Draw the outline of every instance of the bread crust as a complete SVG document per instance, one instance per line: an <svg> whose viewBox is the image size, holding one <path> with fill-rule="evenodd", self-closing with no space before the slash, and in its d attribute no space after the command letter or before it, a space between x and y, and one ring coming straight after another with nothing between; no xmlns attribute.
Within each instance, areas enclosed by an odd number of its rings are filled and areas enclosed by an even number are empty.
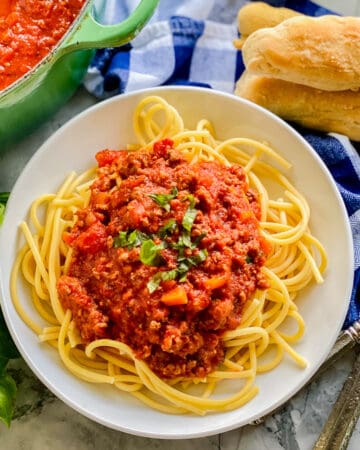
<svg viewBox="0 0 360 450"><path fill-rule="evenodd" d="M327 15L319 17L313 17L301 16L288 19L273 28L265 28L257 30L246 39L242 49L243 60L247 70L255 74L259 74L328 91L356 90L360 88L360 17L342 17Z"/></svg>
<svg viewBox="0 0 360 450"><path fill-rule="evenodd" d="M275 7L263 2L253 2L247 4L240 9L237 16L238 24L238 29L242 36L248 36L257 30L262 28L273 27L279 24L285 20L302 14L288 8L282 7Z"/></svg>
<svg viewBox="0 0 360 450"><path fill-rule="evenodd" d="M234 46L241 50L248 36L257 30L262 28L273 27L285 20L292 17L302 15L302 14L288 8L282 7L274 7L266 3L259 1L245 4L238 12L237 19L239 32L241 36L233 41Z"/></svg>
<svg viewBox="0 0 360 450"><path fill-rule="evenodd" d="M360 91L355 92L351 90L330 92L264 76L258 76L245 71L236 84L235 94L266 108L286 120L294 122L306 127L322 131L339 133L347 136L354 141L360 141Z"/></svg>

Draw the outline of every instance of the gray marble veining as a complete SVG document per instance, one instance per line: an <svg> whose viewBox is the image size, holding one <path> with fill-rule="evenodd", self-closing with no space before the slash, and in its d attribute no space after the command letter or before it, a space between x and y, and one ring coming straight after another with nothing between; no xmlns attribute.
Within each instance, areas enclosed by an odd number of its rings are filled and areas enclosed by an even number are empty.
<svg viewBox="0 0 360 450"><path fill-rule="evenodd" d="M34 376L21 359L11 364L11 373L18 383L19 389L15 417L10 429L0 424L0 448L8 450L64 450L90 450L94 449L121 450L145 449L152 450L278 450L311 450L341 387L351 367L354 354L350 353L339 361L336 365L301 391L280 410L267 418L263 424L255 426L249 425L242 428L217 435L198 439L172 440L149 439L131 435L106 428L82 416L52 395ZM360 444L360 428L358 424L349 447L350 450L357 450Z"/></svg>

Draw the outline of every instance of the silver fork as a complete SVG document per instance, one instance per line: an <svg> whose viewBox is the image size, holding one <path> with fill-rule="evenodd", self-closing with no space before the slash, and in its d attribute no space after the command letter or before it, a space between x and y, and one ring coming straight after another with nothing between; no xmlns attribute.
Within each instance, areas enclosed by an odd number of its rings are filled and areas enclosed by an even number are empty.
<svg viewBox="0 0 360 450"><path fill-rule="evenodd" d="M359 351L353 365L352 370L344 384L340 393L324 426L320 435L312 450L346 450L352 434L360 415L360 353ZM353 323L341 336L343 349L350 349L355 345L360 343L360 320ZM340 356L345 352L340 351Z"/></svg>

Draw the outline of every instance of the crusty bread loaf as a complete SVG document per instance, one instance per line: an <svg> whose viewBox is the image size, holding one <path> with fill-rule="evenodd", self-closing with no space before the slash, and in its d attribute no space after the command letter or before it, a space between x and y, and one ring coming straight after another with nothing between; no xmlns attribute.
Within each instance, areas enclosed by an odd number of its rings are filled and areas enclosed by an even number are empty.
<svg viewBox="0 0 360 450"><path fill-rule="evenodd" d="M338 91L352 89L357 90L360 86L360 17L342 17L327 15L320 17L311 17L303 16L291 18L272 28L263 28L251 34L246 41L242 49L244 63L248 71L259 74L328 91Z"/></svg>
<svg viewBox="0 0 360 450"><path fill-rule="evenodd" d="M234 40L234 46L240 49L249 35L257 30L262 28L273 27L279 24L285 20L292 17L301 15L303 15L291 9L283 7L274 7L266 3L260 1L249 3L240 8L237 17L238 29L241 36L239 39Z"/></svg>
<svg viewBox="0 0 360 450"><path fill-rule="evenodd" d="M360 141L360 91L355 92L350 90L333 92L325 91L269 77L253 75L245 71L238 81L236 87L235 94L252 101L276 114L286 120L295 122L303 126L327 132L336 132L348 136L351 140Z"/></svg>

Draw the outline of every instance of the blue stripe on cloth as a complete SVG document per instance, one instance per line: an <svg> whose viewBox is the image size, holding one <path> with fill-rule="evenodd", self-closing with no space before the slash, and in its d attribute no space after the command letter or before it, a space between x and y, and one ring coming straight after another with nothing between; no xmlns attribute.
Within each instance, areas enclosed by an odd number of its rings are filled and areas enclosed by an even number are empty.
<svg viewBox="0 0 360 450"><path fill-rule="evenodd" d="M339 140L332 136L322 134L310 133L303 131L303 135L317 152L329 169L335 179L336 182L344 201L349 215L350 216L360 209L360 184L359 173L357 173L347 152Z"/></svg>
<svg viewBox="0 0 360 450"><path fill-rule="evenodd" d="M348 312L345 321L343 325L343 329L347 328L360 318L360 269L357 269L354 274L354 286L351 297Z"/></svg>
<svg viewBox="0 0 360 450"><path fill-rule="evenodd" d="M178 80L189 80L190 71L193 53L196 46L196 42L202 34L205 26L203 21L196 21L186 17L170 17L170 27L173 37L173 43L175 54L175 62L173 74L166 82L168 84L172 84Z"/></svg>
<svg viewBox="0 0 360 450"><path fill-rule="evenodd" d="M360 318L360 159L355 150L351 148L350 144L345 146L346 139L342 138L343 143L337 138L333 136L315 132L296 127L303 136L310 144L320 156L330 171L335 181L343 200L348 213L352 233L354 250L354 265L355 269L352 294L351 296L349 309L344 324L344 329Z"/></svg>
<svg viewBox="0 0 360 450"><path fill-rule="evenodd" d="M236 83L245 69L245 67L242 56L242 52L237 52L236 70L234 74L234 84Z"/></svg>
<svg viewBox="0 0 360 450"><path fill-rule="evenodd" d="M124 47L123 47L114 55L109 64L107 72L104 77L104 90L109 93L113 92L116 93L123 93L127 84L128 80L130 63L130 51L131 46Z"/></svg>
<svg viewBox="0 0 360 450"><path fill-rule="evenodd" d="M120 93L167 84L185 84L209 87L228 92L233 92L236 82L244 69L241 52L235 49L232 42L238 35L237 24L237 12L248 0L161 0L157 10L147 26L132 40L131 45L98 51L88 71L84 84L87 90L99 98L104 98ZM333 176L346 206L352 231L354 245L355 273L354 284L349 311L344 326L347 326L360 317L360 300L359 295L360 273L360 159L358 154L350 144L348 139L343 136L311 131L292 124L309 142L325 163ZM139 0L97 0L97 14L103 13L105 23L112 23L135 8ZM267 0L274 6L285 6L311 16L333 13L309 0Z"/></svg>
<svg viewBox="0 0 360 450"><path fill-rule="evenodd" d="M309 16L320 16L326 14L334 14L334 13L323 7L311 1L307 0L269 0L265 2L277 7L281 6L289 8Z"/></svg>

